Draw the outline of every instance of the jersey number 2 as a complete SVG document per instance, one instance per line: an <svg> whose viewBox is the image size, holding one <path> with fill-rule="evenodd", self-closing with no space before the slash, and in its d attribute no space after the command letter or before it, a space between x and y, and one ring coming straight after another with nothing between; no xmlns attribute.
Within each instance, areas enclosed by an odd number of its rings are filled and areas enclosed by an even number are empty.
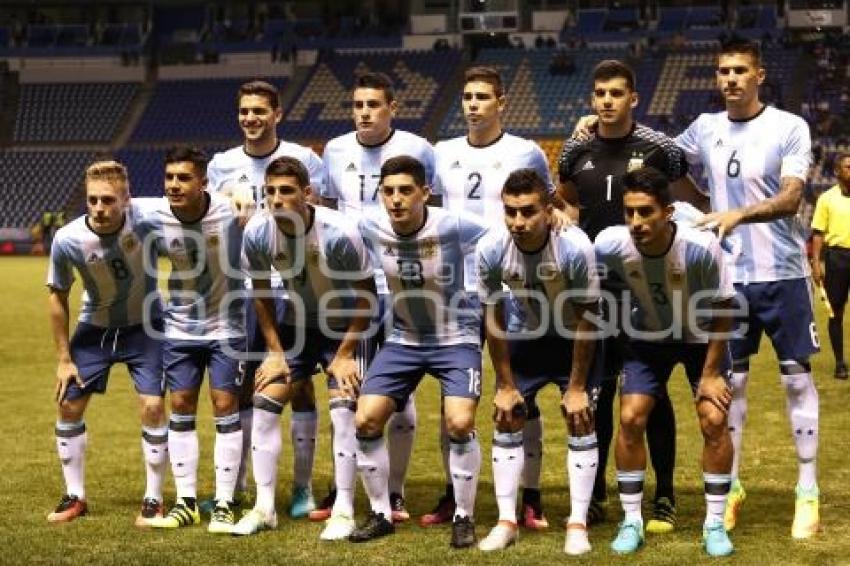
<svg viewBox="0 0 850 566"><path fill-rule="evenodd" d="M470 188L466 198L473 200L480 200L481 196L479 190L482 181L482 177L480 173L476 172L473 172L468 175L467 184Z"/></svg>

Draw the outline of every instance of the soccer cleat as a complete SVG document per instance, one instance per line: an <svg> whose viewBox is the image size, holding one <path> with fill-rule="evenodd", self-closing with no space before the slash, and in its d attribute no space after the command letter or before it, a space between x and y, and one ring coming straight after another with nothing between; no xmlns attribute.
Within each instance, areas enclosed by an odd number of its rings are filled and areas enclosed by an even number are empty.
<svg viewBox="0 0 850 566"><path fill-rule="evenodd" d="M174 506L164 518L149 520L149 526L156 528L174 529L184 527L200 524L201 520L199 510L193 499L189 502L182 498L178 498Z"/></svg>
<svg viewBox="0 0 850 566"><path fill-rule="evenodd" d="M305 517L316 508L315 500L310 489L306 487L294 486L291 499L289 513L291 518L301 518Z"/></svg>
<svg viewBox="0 0 850 566"><path fill-rule="evenodd" d="M135 525L138 527L150 527L151 521L155 520L162 519L163 515L163 506L161 502L154 498L144 498L142 505L141 510L135 521Z"/></svg>
<svg viewBox="0 0 850 566"><path fill-rule="evenodd" d="M508 521L500 520L491 530L489 534L479 542L478 547L481 551L487 552L505 549L517 542L518 535L518 528L515 523Z"/></svg>
<svg viewBox="0 0 850 566"><path fill-rule="evenodd" d="M200 501L198 504L199 509L202 514L212 514L216 505L216 499L212 496ZM239 507L248 502L249 498L249 494L246 490L238 489L234 492L234 506Z"/></svg>
<svg viewBox="0 0 850 566"><path fill-rule="evenodd" d="M65 494L61 499L55 510L47 515L47 520L52 523L58 523L69 522L77 518L87 514L87 504L85 500L81 499L75 495Z"/></svg>
<svg viewBox="0 0 850 566"><path fill-rule="evenodd" d="M452 532L450 546L457 549L470 547L474 545L476 540L475 533L475 527L474 522L470 516L464 517L455 516L452 525Z"/></svg>
<svg viewBox="0 0 850 566"><path fill-rule="evenodd" d="M792 528L792 537L796 539L807 539L815 535L819 528L819 491L817 487L809 489L802 489L797 485L796 494L795 513Z"/></svg>
<svg viewBox="0 0 850 566"><path fill-rule="evenodd" d="M627 521L625 520L619 524L619 530L617 535L611 544L611 549L618 554L630 554L635 552L644 544L644 534L642 521L638 520Z"/></svg>
<svg viewBox="0 0 850 566"><path fill-rule="evenodd" d="M607 515L607 498L600 499L593 497L590 502L587 515L587 524L589 526L605 522Z"/></svg>
<svg viewBox="0 0 850 566"><path fill-rule="evenodd" d="M746 498L746 493L739 480L735 479L732 483L730 490L727 497L726 505L724 515L724 526L727 531L732 531L736 525L741 506Z"/></svg>
<svg viewBox="0 0 850 566"><path fill-rule="evenodd" d="M393 523L399 523L409 521L410 516L405 506L405 500L403 496L397 493L391 493L389 498L392 514L392 519Z"/></svg>
<svg viewBox="0 0 850 566"><path fill-rule="evenodd" d="M444 494L430 513L423 515L420 519L420 525L424 527L441 524L452 521L455 509L455 503L453 495Z"/></svg>
<svg viewBox="0 0 850 566"><path fill-rule="evenodd" d="M706 523L703 528L703 545L708 555L715 557L727 556L733 553L734 548L726 530L723 525L723 521L716 519L710 523Z"/></svg>
<svg viewBox="0 0 850 566"><path fill-rule="evenodd" d="M381 513L377 513L370 511L364 523L354 528L348 538L349 541L354 543L365 542L394 533L394 525Z"/></svg>
<svg viewBox="0 0 850 566"><path fill-rule="evenodd" d="M646 526L646 531L653 534L665 534L675 530L677 522L677 515L675 505L668 497L658 497L653 504L653 513Z"/></svg>
<svg viewBox="0 0 850 566"><path fill-rule="evenodd" d="M315 522L326 521L331 517L333 507L336 497L336 489L331 489L324 499L319 503L317 507L308 513L308 519Z"/></svg>
<svg viewBox="0 0 850 566"><path fill-rule="evenodd" d="M320 535L320 540L331 541L347 539L352 534L356 527L354 519L349 516L340 514L330 516L325 527Z"/></svg>
<svg viewBox="0 0 850 566"><path fill-rule="evenodd" d="M548 521L543 514L541 506L525 503L523 506L523 515L522 524L524 528L531 530L543 530L548 529L549 525Z"/></svg>
<svg viewBox="0 0 850 566"><path fill-rule="evenodd" d="M574 556L585 554L591 551L591 546L588 537L587 527L579 523L571 523L567 525L564 549L566 554Z"/></svg>
<svg viewBox="0 0 850 566"><path fill-rule="evenodd" d="M223 501L218 501L211 515L211 519L208 528L208 532L212 534L232 534L236 523L235 516L235 511L236 507L235 503Z"/></svg>
<svg viewBox="0 0 850 566"><path fill-rule="evenodd" d="M277 528L277 519L276 512L272 511L270 515L255 508L245 512L241 518L231 529L231 533L236 536L242 536L253 535L265 530L271 530Z"/></svg>

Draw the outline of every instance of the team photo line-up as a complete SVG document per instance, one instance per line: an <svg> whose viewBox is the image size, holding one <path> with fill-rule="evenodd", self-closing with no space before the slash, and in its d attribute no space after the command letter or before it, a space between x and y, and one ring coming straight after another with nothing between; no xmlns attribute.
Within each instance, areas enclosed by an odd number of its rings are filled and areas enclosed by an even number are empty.
<svg viewBox="0 0 850 566"><path fill-rule="evenodd" d="M559 388L567 445L566 469L571 500L563 552L577 556L591 551L588 526L608 518L605 472L612 440L622 518L610 549L622 555L643 547L646 533L668 533L677 527L674 475L676 423L666 384L675 366L684 365L703 439L702 463L705 501L702 547L711 556L730 555L732 532L746 494L739 480L750 359L766 332L776 353L799 468L791 537L807 540L819 530L819 492L816 477L819 408L809 358L819 350L811 303L811 272L798 211L812 157L806 121L759 100L765 73L757 46L747 42L724 45L717 57L716 79L726 110L703 114L674 139L634 121L638 97L633 70L618 60L604 60L593 69L592 109L565 142L554 178L538 144L503 131L502 114L508 103L498 70L471 66L464 75L462 105L468 134L434 144L391 125L398 106L391 80L381 72L356 75L352 92L353 131L328 141L321 158L310 149L277 138L283 113L277 88L259 79L242 84L235 98L243 144L212 156L188 145L171 148L164 158L164 198L133 198L126 168L112 159L95 160L85 171L86 214L59 229L52 243L47 277L50 322L57 350L55 437L66 491L47 521L69 522L88 513L85 485L86 407L93 392L104 393L112 364L126 364L139 397L146 486L136 526L173 530L201 523L201 512L209 513L211 534L251 535L278 526L275 496L283 409L290 404L294 464L289 516L325 522L320 539L364 542L394 533L397 524L410 520L403 492L417 424L415 390L426 373L438 379L441 391L440 441L446 489L420 525L451 524L451 547L497 551L517 543L519 528L547 529L540 488L543 429L536 394L550 382ZM474 512L482 453L474 422L482 387L482 351L486 346L494 372L492 467L498 521L481 541L476 538ZM319 368L327 379L334 472L334 488L318 503L311 488L318 419L312 378ZM213 497L198 499L199 441L195 423L203 375L207 374L215 426ZM657 479L649 518L641 516L647 450ZM78 321L71 334L69 298L76 272L84 291ZM368 515L355 524L354 499L358 474L369 499ZM163 485L170 465L177 498L169 511L163 503ZM162 258L169 264L167 297L160 298L158 283ZM700 164L708 186L700 188L687 171ZM249 495L249 468L255 483L254 506L241 510ZM614 430L614 400L619 390L619 427Z"/></svg>

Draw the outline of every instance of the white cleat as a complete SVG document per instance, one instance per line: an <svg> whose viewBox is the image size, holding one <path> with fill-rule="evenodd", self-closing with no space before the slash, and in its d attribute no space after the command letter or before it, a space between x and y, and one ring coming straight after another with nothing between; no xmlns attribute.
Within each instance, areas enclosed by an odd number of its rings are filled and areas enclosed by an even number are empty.
<svg viewBox="0 0 850 566"><path fill-rule="evenodd" d="M349 516L341 514L333 515L326 521L326 525L320 536L320 540L331 541L347 539L356 526L355 520Z"/></svg>
<svg viewBox="0 0 850 566"><path fill-rule="evenodd" d="M265 530L275 529L277 526L277 515L274 511L269 515L256 509L251 509L243 515L231 531L233 535L242 536L253 535Z"/></svg>
<svg viewBox="0 0 850 566"><path fill-rule="evenodd" d="M586 526L578 523L572 523L567 526L565 541L564 552L569 555L576 556L591 552L591 546L588 539L588 534Z"/></svg>
<svg viewBox="0 0 850 566"><path fill-rule="evenodd" d="M518 535L518 529L516 524L508 521L502 521L500 520L492 529L486 537L480 541L478 546L480 550L486 552L506 549L517 541Z"/></svg>

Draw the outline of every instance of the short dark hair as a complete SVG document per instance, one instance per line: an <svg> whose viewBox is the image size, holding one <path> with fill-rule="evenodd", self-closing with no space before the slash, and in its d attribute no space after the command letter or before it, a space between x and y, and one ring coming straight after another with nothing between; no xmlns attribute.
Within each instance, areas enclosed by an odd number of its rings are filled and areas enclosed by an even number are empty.
<svg viewBox="0 0 850 566"><path fill-rule="evenodd" d="M395 98L394 86L391 78L384 73L378 72L366 72L356 75L353 89L366 88L382 90L384 94L387 103L392 102Z"/></svg>
<svg viewBox="0 0 850 566"><path fill-rule="evenodd" d="M243 96L254 95L264 96L269 102L272 108L276 110L281 107L280 92L275 86L268 82L260 80L252 80L241 85L238 92L237 99L237 104L240 102Z"/></svg>
<svg viewBox="0 0 850 566"><path fill-rule="evenodd" d="M384 178L391 175L402 174L406 174L410 175L417 186L423 187L427 185L427 177L425 169L422 163L418 160L410 156L404 155L389 158L382 166L380 172L380 181L383 183Z"/></svg>
<svg viewBox="0 0 850 566"><path fill-rule="evenodd" d="M265 173L265 178L273 176L290 176L295 178L300 188L303 189L309 185L310 181L309 174L306 168L300 160L287 156L282 156L271 161L266 168Z"/></svg>
<svg viewBox="0 0 850 566"><path fill-rule="evenodd" d="M527 194L536 194L539 196L541 203L545 205L549 203L549 191L545 181L534 169L528 168L523 168L512 171L506 179L501 192L502 197L507 195L516 196Z"/></svg>
<svg viewBox="0 0 850 566"><path fill-rule="evenodd" d="M202 176L206 176L209 159L206 153L201 149L191 146L175 146L168 149L165 156L165 164L185 162L192 162L197 172Z"/></svg>
<svg viewBox="0 0 850 566"><path fill-rule="evenodd" d="M736 38L722 44L720 49L719 56L738 54L746 54L752 57L757 66L761 66L761 51L759 45L752 41L740 38Z"/></svg>
<svg viewBox="0 0 850 566"><path fill-rule="evenodd" d="M605 81L617 78L621 78L625 79L627 86L631 91L635 91L635 76L634 72L630 66L623 62L618 60L608 59L610 60L604 60L597 64L593 70L592 75L592 82Z"/></svg>
<svg viewBox="0 0 850 566"><path fill-rule="evenodd" d="M647 166L629 172L622 178L623 193L634 192L642 192L654 197L659 204L664 207L668 206L672 201L668 177L656 168Z"/></svg>
<svg viewBox="0 0 850 566"><path fill-rule="evenodd" d="M464 77L464 86L471 82L484 82L492 85L496 97L502 97L504 94L504 88L501 75L495 67L489 66L483 66L479 65L468 68L465 72Z"/></svg>

